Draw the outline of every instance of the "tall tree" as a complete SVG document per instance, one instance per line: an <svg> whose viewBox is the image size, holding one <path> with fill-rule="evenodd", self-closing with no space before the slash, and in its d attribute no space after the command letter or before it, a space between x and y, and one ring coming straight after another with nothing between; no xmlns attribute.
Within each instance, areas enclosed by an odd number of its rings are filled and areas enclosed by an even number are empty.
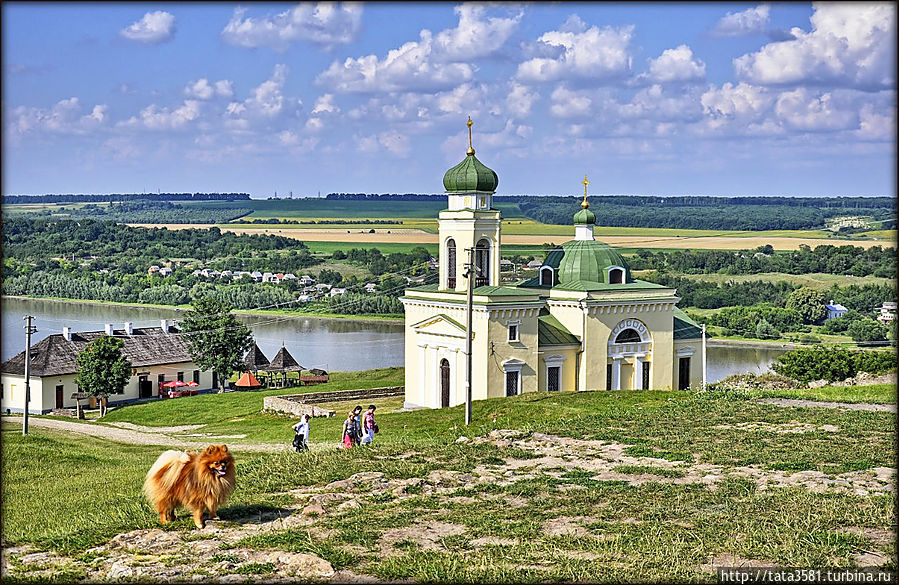
<svg viewBox="0 0 899 585"><path fill-rule="evenodd" d="M188 346L189 353L194 361L200 368L212 370L217 373L219 384L219 393L224 392L226 382L234 372L241 370L243 357L253 344L253 338L249 329L232 315L230 305L210 297L205 297L194 301L193 310L187 313L181 324Z"/></svg>
<svg viewBox="0 0 899 585"><path fill-rule="evenodd" d="M801 287L790 293L787 299L786 308L798 311L802 317L803 322L810 324L817 324L823 322L827 314L827 310L825 306L826 300L824 293L820 291L807 287Z"/></svg>
<svg viewBox="0 0 899 585"><path fill-rule="evenodd" d="M75 381L80 391L100 398L101 417L106 414L108 395L116 393L121 393L131 376L132 363L123 356L122 351L124 344L120 339L108 336L104 336L86 345L76 358L77 370Z"/></svg>

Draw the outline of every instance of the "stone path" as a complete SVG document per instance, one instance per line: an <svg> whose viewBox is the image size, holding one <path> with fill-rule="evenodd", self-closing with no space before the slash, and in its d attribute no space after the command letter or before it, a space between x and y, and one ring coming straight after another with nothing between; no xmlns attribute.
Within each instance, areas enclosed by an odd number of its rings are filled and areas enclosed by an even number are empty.
<svg viewBox="0 0 899 585"><path fill-rule="evenodd" d="M127 423L117 423L113 426L92 423L69 421L39 417L32 417L28 419L30 426L100 437L116 441L133 444L156 445L179 449L201 449L223 437L211 436L203 441L193 441L171 436L169 435L198 428L198 424L175 427L144 427ZM229 444L229 448L236 451L269 452L288 450L292 448L288 441L283 444L245 444L239 443ZM12 422L21 421L21 417L2 417L3 421Z"/></svg>
<svg viewBox="0 0 899 585"><path fill-rule="evenodd" d="M841 409L865 411L888 412L897 413L897 405L893 404L853 403L833 402L828 402L798 399L769 398L759 399L757 402L787 407L814 407L836 409Z"/></svg>

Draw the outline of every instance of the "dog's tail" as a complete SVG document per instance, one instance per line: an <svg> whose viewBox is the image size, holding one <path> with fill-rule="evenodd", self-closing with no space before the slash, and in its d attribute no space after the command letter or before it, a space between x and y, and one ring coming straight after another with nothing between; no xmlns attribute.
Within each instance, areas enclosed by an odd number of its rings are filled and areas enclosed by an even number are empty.
<svg viewBox="0 0 899 585"><path fill-rule="evenodd" d="M189 454L174 450L168 450L160 455L147 474L143 488L144 493L151 502L156 502L158 494L170 492L176 482L181 470L190 460Z"/></svg>

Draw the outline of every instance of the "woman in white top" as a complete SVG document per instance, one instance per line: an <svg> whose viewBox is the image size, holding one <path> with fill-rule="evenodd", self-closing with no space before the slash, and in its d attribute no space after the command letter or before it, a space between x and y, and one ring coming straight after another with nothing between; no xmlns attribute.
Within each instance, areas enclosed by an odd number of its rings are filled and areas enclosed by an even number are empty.
<svg viewBox="0 0 899 585"><path fill-rule="evenodd" d="M301 421L293 425L292 426L296 434L292 444L297 452L308 451L307 440L309 436L310 427L309 422L310 418L308 414L304 414L301 419Z"/></svg>

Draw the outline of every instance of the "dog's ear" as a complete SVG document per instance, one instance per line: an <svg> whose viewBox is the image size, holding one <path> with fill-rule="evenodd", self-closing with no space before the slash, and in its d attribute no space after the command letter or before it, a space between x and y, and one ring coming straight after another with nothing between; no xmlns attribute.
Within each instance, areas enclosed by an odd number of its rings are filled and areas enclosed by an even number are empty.
<svg viewBox="0 0 899 585"><path fill-rule="evenodd" d="M217 447L214 445L209 445L206 449L206 453L208 454L212 454L216 449Z"/></svg>
<svg viewBox="0 0 899 585"><path fill-rule="evenodd" d="M220 447L224 452L228 452L228 448L227 445L221 445Z"/></svg>

